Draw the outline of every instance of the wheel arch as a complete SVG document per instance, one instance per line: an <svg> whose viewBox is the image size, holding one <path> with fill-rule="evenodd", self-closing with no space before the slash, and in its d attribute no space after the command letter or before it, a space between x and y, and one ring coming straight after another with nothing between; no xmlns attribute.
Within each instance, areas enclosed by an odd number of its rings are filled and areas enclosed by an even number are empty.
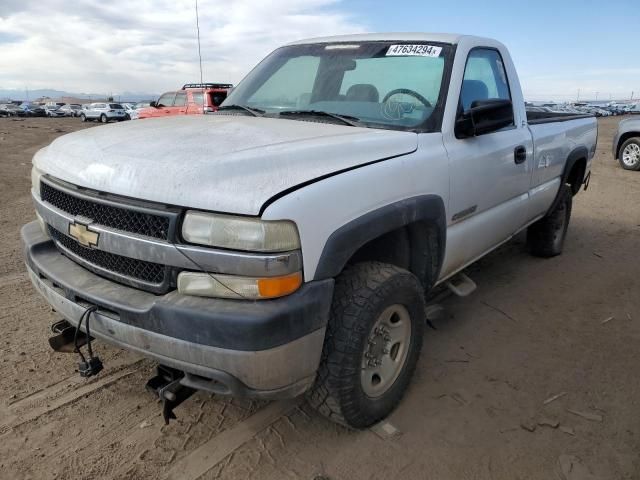
<svg viewBox="0 0 640 480"><path fill-rule="evenodd" d="M615 155L615 159L619 159L620 155L620 151L624 142L625 142L630 139L636 137L640 138L640 132L636 131L629 131L624 133L620 136L616 145Z"/></svg>
<svg viewBox="0 0 640 480"><path fill-rule="evenodd" d="M446 241L446 219L444 203L441 197L434 195L422 195L392 203L372 211L347 223L331 234L324 246L313 278L317 280L334 277L340 274L346 266L354 261L376 260L391 263L409 270L417 276L426 288L430 288L438 278L444 257ZM434 247L437 251L436 265L433 265L432 256Z"/></svg>
<svg viewBox="0 0 640 480"><path fill-rule="evenodd" d="M547 211L547 215L555 209L561 198L562 191L562 187L567 184L570 185L573 197L577 194L585 178L587 163L589 155L588 149L584 146L581 146L576 148L568 155L562 175L559 189L551 205Z"/></svg>

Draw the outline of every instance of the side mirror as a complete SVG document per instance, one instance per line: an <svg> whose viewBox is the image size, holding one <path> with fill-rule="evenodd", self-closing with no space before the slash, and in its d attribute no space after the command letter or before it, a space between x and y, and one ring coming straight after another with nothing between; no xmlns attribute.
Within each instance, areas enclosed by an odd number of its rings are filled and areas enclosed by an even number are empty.
<svg viewBox="0 0 640 480"><path fill-rule="evenodd" d="M155 101L151 101L149 105L151 106L149 107L158 108L157 106L157 102Z"/></svg>
<svg viewBox="0 0 640 480"><path fill-rule="evenodd" d="M470 109L462 113L455 122L455 134L456 138L467 138L493 132L514 124L513 106L510 100L495 99L495 100L474 101L471 105Z"/></svg>

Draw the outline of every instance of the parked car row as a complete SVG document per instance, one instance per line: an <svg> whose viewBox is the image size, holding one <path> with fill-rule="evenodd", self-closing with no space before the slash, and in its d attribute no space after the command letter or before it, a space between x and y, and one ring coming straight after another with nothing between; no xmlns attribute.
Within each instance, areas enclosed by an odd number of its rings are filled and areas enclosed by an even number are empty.
<svg viewBox="0 0 640 480"><path fill-rule="evenodd" d="M563 104L547 103L539 105L527 104L527 111L534 112L560 113L581 114L591 114L597 117L604 117L614 115L621 115L633 113L640 113L640 104L621 104L599 105L595 105L584 102L580 103L576 102Z"/></svg>
<svg viewBox="0 0 640 480"><path fill-rule="evenodd" d="M42 105L37 103L22 102L22 104L9 103L0 105L0 116L8 117L8 116L31 117L54 117L77 116L82 107L78 104L58 104L54 103Z"/></svg>
<svg viewBox="0 0 640 480"><path fill-rule="evenodd" d="M57 110L52 110L52 115L59 115L59 111L67 112L73 107L73 114L68 116L78 116L83 122L90 121L97 121L104 122L130 120L179 115L203 114L216 112L234 85L218 83L199 83L197 84L185 84L180 90L163 93L156 101L149 101L133 103L98 102L75 107L71 105L67 108L61 107Z"/></svg>
<svg viewBox="0 0 640 480"><path fill-rule="evenodd" d="M51 102L44 105L28 103L17 105L13 103L0 105L0 116L24 116L71 117L79 117L83 122L90 121L100 121L101 123L178 115L204 114L216 112L234 85L223 83L197 83L195 84L185 84L180 90L163 93L156 101L146 101L135 103L97 102L83 105L77 104L68 104L61 102Z"/></svg>

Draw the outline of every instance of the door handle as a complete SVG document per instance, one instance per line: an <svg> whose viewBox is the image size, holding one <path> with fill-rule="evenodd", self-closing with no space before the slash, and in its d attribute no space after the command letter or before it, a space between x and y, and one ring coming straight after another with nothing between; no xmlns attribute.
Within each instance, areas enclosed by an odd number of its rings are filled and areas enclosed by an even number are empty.
<svg viewBox="0 0 640 480"><path fill-rule="evenodd" d="M514 153L514 158L515 164L520 164L525 162L527 158L527 152L525 147L523 146L519 146L515 148Z"/></svg>

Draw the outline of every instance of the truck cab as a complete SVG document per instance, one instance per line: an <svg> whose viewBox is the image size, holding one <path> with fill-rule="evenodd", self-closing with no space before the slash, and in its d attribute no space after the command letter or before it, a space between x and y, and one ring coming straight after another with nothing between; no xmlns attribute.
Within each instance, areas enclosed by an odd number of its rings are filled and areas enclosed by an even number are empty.
<svg viewBox="0 0 640 480"><path fill-rule="evenodd" d="M26 261L32 283L63 318L63 327L89 335L157 360L166 371L153 382L167 409L180 389L271 399L307 394L308 401L329 419L353 428L366 428L389 414L402 399L418 360L425 326L425 298L437 285L450 286L462 270L525 229L531 254L549 258L563 251L574 197L587 183L598 130L594 116L547 112L527 113L516 70L505 46L492 39L453 34L391 33L330 37L298 41L275 50L245 77L211 116L186 115L80 131L59 138L34 156L32 194L38 219L21 229ZM188 97L200 88L187 88L160 98L158 104L185 109ZM95 374L90 360L83 363L88 374ZM133 142L145 148L125 148Z"/></svg>

